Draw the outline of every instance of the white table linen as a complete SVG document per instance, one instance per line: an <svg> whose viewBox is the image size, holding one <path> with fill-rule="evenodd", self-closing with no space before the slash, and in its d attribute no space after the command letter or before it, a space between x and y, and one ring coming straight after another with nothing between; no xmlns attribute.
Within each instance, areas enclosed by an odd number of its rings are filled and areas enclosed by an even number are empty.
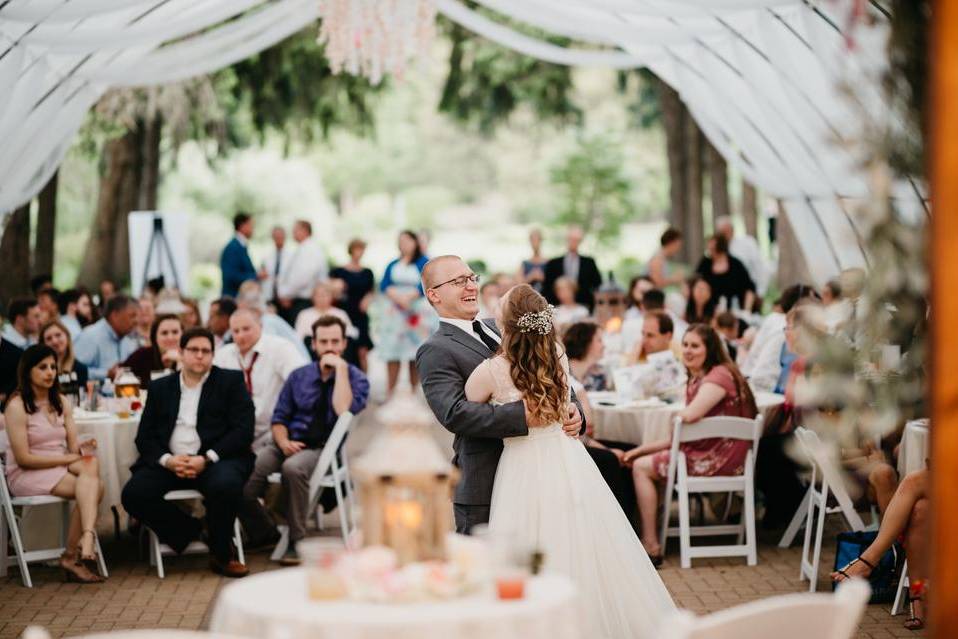
<svg viewBox="0 0 958 639"><path fill-rule="evenodd" d="M482 594L445 601L405 604L370 603L347 600L318 602L307 599L306 570L299 568L268 572L233 583L223 588L215 604L210 625L211 632L263 639L574 639L580 638L578 613L574 587L567 578L556 575L541 576L528 581L526 599L515 601L500 601L491 594Z"/></svg>

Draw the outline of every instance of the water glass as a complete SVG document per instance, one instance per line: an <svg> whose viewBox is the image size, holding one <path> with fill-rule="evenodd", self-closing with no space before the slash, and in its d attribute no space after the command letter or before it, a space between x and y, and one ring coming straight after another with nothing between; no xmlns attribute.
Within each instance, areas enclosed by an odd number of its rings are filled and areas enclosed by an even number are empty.
<svg viewBox="0 0 958 639"><path fill-rule="evenodd" d="M342 544L336 541L328 539L306 539L297 543L296 548L299 554L306 573L308 596L311 600L330 600L343 598L346 594L345 584L338 570L340 560L345 550Z"/></svg>

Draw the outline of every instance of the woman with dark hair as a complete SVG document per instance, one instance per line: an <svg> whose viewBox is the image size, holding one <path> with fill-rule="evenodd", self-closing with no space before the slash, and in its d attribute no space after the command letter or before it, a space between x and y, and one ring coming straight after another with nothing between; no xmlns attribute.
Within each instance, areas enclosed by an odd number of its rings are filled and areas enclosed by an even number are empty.
<svg viewBox="0 0 958 639"><path fill-rule="evenodd" d="M647 276L643 275L632 278L629 285L626 303L627 307L623 320L628 320L632 319L641 320L643 315L642 310L642 300L645 293L656 288L655 283Z"/></svg>
<svg viewBox="0 0 958 639"><path fill-rule="evenodd" d="M608 375L599 362L604 354L604 346L602 338L602 330L596 322L584 321L573 324L567 328L563 334L563 341L570 364L570 368L573 378L579 381L586 390L595 391L602 391L608 389Z"/></svg>
<svg viewBox="0 0 958 639"><path fill-rule="evenodd" d="M33 345L24 352L18 368L18 388L7 404L4 416L10 446L6 454L6 476L9 489L14 496L30 496L53 495L66 499L74 499L77 504L70 518L65 550L59 561L68 580L83 583L96 583L104 580L96 572L96 550L95 527L98 505L103 493L97 458L93 454L96 444L95 440L85 441L81 452L70 404L62 400L57 375L57 357L53 349L45 345Z"/></svg>
<svg viewBox="0 0 958 639"><path fill-rule="evenodd" d="M706 417L723 416L754 418L757 414L757 408L751 390L737 367L730 359L719 335L709 325L697 324L690 327L683 338L683 361L687 370L686 407L677 414L685 424L693 424ZM642 542L654 561L661 563L661 548L656 521L658 509L658 490L655 483L665 479L669 465L671 438L641 445L626 453L625 462L633 462L633 473L641 520ZM741 474L746 456L752 444L748 441L718 438L710 438L681 444L680 449L686 455L689 476L705 476Z"/></svg>
<svg viewBox="0 0 958 639"><path fill-rule="evenodd" d="M689 294L684 319L689 324L703 323L708 325L714 316L718 300L713 294L713 290L708 280L703 275L696 275L689 281Z"/></svg>
<svg viewBox="0 0 958 639"><path fill-rule="evenodd" d="M70 331L61 321L55 320L45 324L41 329L39 335L39 342L51 348L55 352L57 359L58 379L62 394L79 397L79 388L85 388L88 378L88 370L86 366L75 358Z"/></svg>
<svg viewBox="0 0 958 639"><path fill-rule="evenodd" d="M681 284L685 278L681 272L674 272L670 261L678 255L682 245L682 232L670 226L660 237L660 250L648 261L648 276L655 288L663 289L667 287Z"/></svg>
<svg viewBox="0 0 958 639"><path fill-rule="evenodd" d="M712 294L716 302L724 298L727 310L735 310L735 304L740 309L751 310L755 297L755 285L743 263L729 253L728 241L723 235L715 234L709 241L709 255L703 258L695 271L708 282L712 289Z"/></svg>
<svg viewBox="0 0 958 639"><path fill-rule="evenodd" d="M528 436L507 437L497 467L490 508L489 529L495 534L506 536L521 546L535 547L545 554L548 569L567 575L577 586L585 612L583 636L653 638L660 620L676 608L627 519L584 447L564 433L561 426L571 398L569 365L552 320L552 309L543 297L526 284L511 288L502 299L496 322L502 334L501 353L480 363L464 385L468 401L501 404L523 400L527 408Z"/></svg>
<svg viewBox="0 0 958 639"><path fill-rule="evenodd" d="M380 290L388 300L377 337L377 351L382 359L387 362L388 390L391 394L397 383L402 362L408 362L410 379L413 388L419 381L414 361L417 349L427 339L431 332L434 314L425 299L421 281L421 272L428 260L423 254L416 234L408 229L399 234L398 246L401 255L388 264L380 285Z"/></svg>
<svg viewBox="0 0 958 639"><path fill-rule="evenodd" d="M357 238L350 241L348 245L349 262L345 265L332 270L329 278L343 282L338 305L347 313L353 326L360 332L354 343L357 365L365 372L368 367L368 353L374 347L370 335L368 310L373 298L375 279L372 270L363 266L361 262L367 246L365 241Z"/></svg>
<svg viewBox="0 0 958 639"><path fill-rule="evenodd" d="M121 366L130 368L135 375L140 379L141 387L146 388L153 378L154 372L172 370L176 370L179 366L181 357L180 346L180 339L184 331L182 321L178 315L170 314L164 314L156 317L151 326L149 334L151 346L144 346L135 351L123 362Z"/></svg>
<svg viewBox="0 0 958 639"><path fill-rule="evenodd" d="M202 326L202 319L198 304L196 300L189 298L182 298L180 302L185 306L185 310L179 314L183 331Z"/></svg>

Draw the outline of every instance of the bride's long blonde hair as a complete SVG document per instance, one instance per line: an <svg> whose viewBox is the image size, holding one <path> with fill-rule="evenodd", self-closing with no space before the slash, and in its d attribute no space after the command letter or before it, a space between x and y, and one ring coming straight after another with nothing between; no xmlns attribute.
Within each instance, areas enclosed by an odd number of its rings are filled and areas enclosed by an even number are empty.
<svg viewBox="0 0 958 639"><path fill-rule="evenodd" d="M504 356L510 365L511 378L515 387L525 395L528 409L539 423L548 424L563 420L568 393L568 381L561 363L556 330L551 321L550 307L546 300L529 285L521 284L511 289L505 298L501 313L503 328L501 347Z"/></svg>

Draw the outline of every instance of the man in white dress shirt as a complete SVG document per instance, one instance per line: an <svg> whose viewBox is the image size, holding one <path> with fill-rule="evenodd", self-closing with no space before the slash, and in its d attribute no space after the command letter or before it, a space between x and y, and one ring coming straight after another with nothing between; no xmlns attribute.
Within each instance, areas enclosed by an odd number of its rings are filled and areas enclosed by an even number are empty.
<svg viewBox="0 0 958 639"><path fill-rule="evenodd" d="M729 249L729 254L741 261L756 287L757 295L764 296L769 284L771 273L756 240L752 236L735 234L730 216L719 216L715 222L715 232L727 238Z"/></svg>
<svg viewBox="0 0 958 639"><path fill-rule="evenodd" d="M328 279L328 266L324 252L318 242L312 238L312 224L305 220L299 220L294 223L292 234L298 244L291 257L285 271L280 276L277 289L280 315L292 326L298 313L311 305L311 298L316 283Z"/></svg>
<svg viewBox="0 0 958 639"><path fill-rule="evenodd" d="M4 329L2 335L3 339L24 350L29 346L37 343L41 320L41 311L37 300L33 298L19 298L10 302L8 310L8 318L9 322Z"/></svg>
<svg viewBox="0 0 958 639"><path fill-rule="evenodd" d="M275 247L262 264L262 269L266 276L262 283L263 290L269 301L278 307L278 282L285 273L293 254L293 249L286 246L286 230L281 226L275 226L270 233Z"/></svg>
<svg viewBox="0 0 958 639"><path fill-rule="evenodd" d="M252 395L255 408L255 417L253 451L271 442L271 419L276 402L283 385L291 372L307 364L309 360L285 339L263 333L261 314L255 310L239 309L228 319L233 342L218 349L213 363L220 368L242 371L248 392Z"/></svg>

